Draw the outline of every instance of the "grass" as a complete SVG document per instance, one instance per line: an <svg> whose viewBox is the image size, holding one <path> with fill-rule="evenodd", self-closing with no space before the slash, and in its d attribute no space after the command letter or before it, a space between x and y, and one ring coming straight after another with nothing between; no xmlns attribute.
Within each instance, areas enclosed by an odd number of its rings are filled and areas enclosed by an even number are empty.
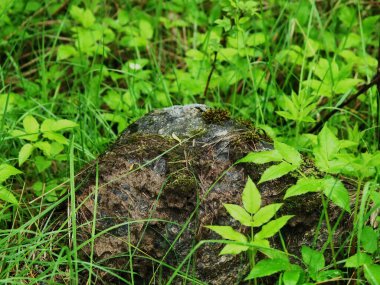
<svg viewBox="0 0 380 285"><path fill-rule="evenodd" d="M154 109L178 104L203 103L213 107L228 109L234 117L241 117L263 127L270 135L312 156L314 152L313 135L308 132L317 121L336 108L376 74L379 24L379 5L375 2L351 1L258 1L256 9L246 6L236 9L226 1L134 1L130 2L98 0L39 1L8 0L0 2L0 164L11 164L23 173L1 182L17 199L17 205L0 200L0 279L3 284L75 284L81 274L88 274L89 283L101 282L100 271L118 273L93 261L92 254L88 262L78 257L78 250L84 246L76 241L75 176L79 170L105 150L127 125ZM349 165L364 165L363 153L379 153L379 93L374 86L351 104L343 107L326 124L342 140L356 143L343 151L356 159L346 160ZM358 241L355 252L364 251L360 244L368 233L368 226L378 210L379 165L374 165L369 174L355 175L355 171L338 173L357 185L353 215L355 223L350 242ZM46 120L69 120L77 125L53 131L67 140L44 137L40 128L38 141L23 139L13 132L26 130L23 120L31 114L41 127ZM196 284L203 284L190 276L190 267L183 261L183 266L173 270ZM358 284L372 283L365 278L363 267L355 270L357 276L346 274L347 281L356 278ZM33 150L20 166L20 153L25 144L33 144ZM218 54L207 94L203 94L213 64L214 52ZM379 264L379 247L371 255L374 264ZM162 261L151 259L152 263L158 268L170 266ZM96 231L92 225L92 238L87 242L93 250ZM57 211L68 216L62 220L55 219ZM159 269L153 284L161 284ZM294 113L282 116L278 111L289 112L293 107ZM51 146L38 146L37 142L46 142ZM343 246L335 250L349 254ZM131 246L130 252L143 255ZM67 199L70 207L61 209ZM373 228L378 240L380 230ZM133 254L126 254L132 264ZM53 148L62 150L53 155ZM37 181L42 186L36 190Z"/></svg>

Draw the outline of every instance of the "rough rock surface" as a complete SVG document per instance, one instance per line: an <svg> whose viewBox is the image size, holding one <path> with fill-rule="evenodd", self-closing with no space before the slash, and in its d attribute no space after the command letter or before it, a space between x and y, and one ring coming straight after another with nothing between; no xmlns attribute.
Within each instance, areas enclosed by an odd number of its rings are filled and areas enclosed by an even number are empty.
<svg viewBox="0 0 380 285"><path fill-rule="evenodd" d="M257 182L268 165L241 164L233 165L235 161L251 151L261 151L272 147L270 140L260 131L245 123L232 120L225 111L208 109L205 105L175 106L150 113L128 127L111 147L95 161L82 171L78 180L81 184L77 196L78 210L79 238L86 241L91 235L91 222L96 214L96 235L93 255L97 263L126 271L118 274L131 281L130 268L135 272L134 284L165 284L154 280L165 280L173 274L172 268L180 264L199 241L220 238L203 226L210 225L230 225L243 232L247 230L227 215L222 203L241 204L241 194L248 176ZM199 281L192 284L245 284L242 280L248 271L246 257L242 256L218 256L223 244L207 243L197 250L183 267L175 280L175 284L182 284L185 275ZM318 193L291 200L284 206L283 213L296 215L281 232L290 253L298 255L301 246L315 242L320 248L329 237L323 222L318 237L314 234L320 218L321 202ZM281 201L285 190L296 181L293 175L288 176L260 185L263 205ZM329 218L333 221L341 212L332 209ZM90 254L90 247L86 246L81 254L85 257ZM110 276L103 276L106 284L114 284ZM281 249L281 243L274 238L272 245ZM313 167L303 166L306 172ZM341 234L337 229L336 238Z"/></svg>

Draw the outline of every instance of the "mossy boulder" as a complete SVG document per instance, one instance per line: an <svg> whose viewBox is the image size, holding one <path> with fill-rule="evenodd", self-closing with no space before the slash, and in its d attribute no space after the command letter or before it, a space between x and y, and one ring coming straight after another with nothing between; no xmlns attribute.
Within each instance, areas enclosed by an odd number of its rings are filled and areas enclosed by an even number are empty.
<svg viewBox="0 0 380 285"><path fill-rule="evenodd" d="M184 106L175 106L152 112L128 127L108 150L81 172L78 181L81 185L77 195L78 212L77 217L79 239L83 241L91 239L92 223L96 215L96 236L93 247L93 258L99 264L119 270L118 274L127 280L133 279L135 284L163 284L173 274L173 270L191 253L192 248L201 240L220 239L204 225L229 225L243 232L248 231L229 216L223 207L223 203L242 204L241 194L248 176L256 183L268 165L240 164L234 165L235 161L250 152L271 149L272 143L265 133L242 121L233 120L226 111L210 109L204 105L195 104ZM192 254L175 279L175 284L181 284L188 280L199 280L193 284L241 284L249 269L247 259L244 254L237 256L218 256L223 244L206 243ZM321 247L329 237L323 222L319 223L322 203L318 194L310 194L297 199L290 199L284 207L283 213L296 215L282 231L282 237L290 253L300 255L300 246L314 244ZM292 174L260 185L263 205L281 201L287 188L297 180ZM116 283L110 274L103 273L104 284ZM91 249L90 242L81 253L83 258L88 258ZM280 240L272 239L272 246L282 249ZM333 210L328 218L336 220L340 212ZM337 239L341 233L338 229L335 233Z"/></svg>

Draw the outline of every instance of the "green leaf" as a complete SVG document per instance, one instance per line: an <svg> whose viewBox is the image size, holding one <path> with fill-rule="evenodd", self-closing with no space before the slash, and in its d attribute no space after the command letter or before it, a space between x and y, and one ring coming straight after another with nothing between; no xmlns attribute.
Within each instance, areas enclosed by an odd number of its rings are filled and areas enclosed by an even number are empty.
<svg viewBox="0 0 380 285"><path fill-rule="evenodd" d="M322 187L322 181L321 179L309 178L301 178L297 181L296 185L294 185L287 189L284 199L286 199L290 197L296 196L311 192L316 192L321 191Z"/></svg>
<svg viewBox="0 0 380 285"><path fill-rule="evenodd" d="M34 149L34 146L31 144L26 144L20 149L18 157L19 166L21 166L31 155Z"/></svg>
<svg viewBox="0 0 380 285"><path fill-rule="evenodd" d="M365 277L371 285L380 285L380 265L372 264L364 264L363 268L364 270L364 275Z"/></svg>
<svg viewBox="0 0 380 285"><path fill-rule="evenodd" d="M45 119L42 124L41 127L41 132L45 133L46 132L53 132L65 130L73 128L78 126L79 125L74 122L69 120L63 119L55 121L56 120L49 119Z"/></svg>
<svg viewBox="0 0 380 285"><path fill-rule="evenodd" d="M261 205L261 195L253 181L252 181L250 177L248 177L245 187L242 194L242 199L243 205L247 212L251 214L252 214L256 213L259 209Z"/></svg>
<svg viewBox="0 0 380 285"><path fill-rule="evenodd" d="M271 151L251 152L249 153L244 157L237 161L237 163L248 163L265 164L263 163L282 161L282 157L280 153L276 150L269 150Z"/></svg>
<svg viewBox="0 0 380 285"><path fill-rule="evenodd" d="M323 255L321 252L314 250L307 246L302 246L301 252L303 261L307 266L311 275L315 277L318 271L320 271L325 265L325 260Z"/></svg>
<svg viewBox="0 0 380 285"><path fill-rule="evenodd" d="M0 200L2 200L9 203L17 205L18 203L17 199L15 197L12 192L11 192L7 189L4 187L0 185ZM1 174L1 169L0 172Z"/></svg>
<svg viewBox="0 0 380 285"><path fill-rule="evenodd" d="M327 281L332 279L336 279L340 277L342 277L342 272L339 270L326 270L319 272L317 275L316 281L321 282Z"/></svg>
<svg viewBox="0 0 380 285"><path fill-rule="evenodd" d="M285 226L289 219L290 219L295 215L285 215L275 220L271 221L262 227L261 231L256 234L254 238L257 239L265 239L273 236L280 231L280 229L284 226Z"/></svg>
<svg viewBox="0 0 380 285"><path fill-rule="evenodd" d="M290 271L285 271L282 277L283 284L286 285L297 285L299 280L301 276L302 271L298 270L288 270Z"/></svg>
<svg viewBox="0 0 380 285"><path fill-rule="evenodd" d="M256 227L258 227L266 223L274 217L277 212L281 207L284 204L282 203L274 203L276 204L271 204L266 206L262 208L254 215L253 219L253 223L251 223L251 226Z"/></svg>
<svg viewBox="0 0 380 285"><path fill-rule="evenodd" d="M51 153L51 147L50 143L49 143L45 141L38 141L38 142L34 144L34 147L39 149L43 152L45 156L50 157Z"/></svg>
<svg viewBox="0 0 380 285"><path fill-rule="evenodd" d="M57 60L59 61L64 60L69 58L78 56L79 53L78 52L73 46L69 45L61 45L58 47L57 54Z"/></svg>
<svg viewBox="0 0 380 285"><path fill-rule="evenodd" d="M292 164L297 166L297 167L301 164L302 160L300 153L294 148L283 143L276 141L275 140L274 145L275 149L280 153L283 159Z"/></svg>
<svg viewBox="0 0 380 285"><path fill-rule="evenodd" d="M316 160L316 164L319 169L327 172L329 169L329 161L333 159L336 155L340 149L340 143L336 136L332 132L325 124L323 128L317 137L318 139L318 145L314 148L313 152Z"/></svg>
<svg viewBox="0 0 380 285"><path fill-rule="evenodd" d="M43 135L43 137L49 139L53 141L55 141L61 144L68 145L68 140L61 134L53 132L44 132Z"/></svg>
<svg viewBox="0 0 380 285"><path fill-rule="evenodd" d="M275 165L274 165L266 169L262 175L260 181L258 182L259 184L267 181L276 179L285 175L292 171L293 171L298 168L297 167L296 165L288 164L290 163L284 161L279 164Z"/></svg>
<svg viewBox="0 0 380 285"><path fill-rule="evenodd" d="M28 115L24 117L23 122L23 126L26 133L31 134L38 133L39 131L39 124L35 118L31 115Z"/></svg>
<svg viewBox="0 0 380 285"><path fill-rule="evenodd" d="M153 30L152 26L150 22L145 20L140 20L139 22L139 26L140 32L143 38L147 39L151 39L153 36L154 31Z"/></svg>
<svg viewBox="0 0 380 285"><path fill-rule="evenodd" d="M286 270L290 268L290 264L288 261L281 259L265 259L260 261L254 266L249 274L245 279L246 280L250 280L256 278L262 277L269 276L282 271Z"/></svg>
<svg viewBox="0 0 380 285"><path fill-rule="evenodd" d="M242 224L246 226L250 226L251 218L251 217L244 208L240 207L239 205L231 204L224 204L224 206L229 214L236 220L237 220Z"/></svg>
<svg viewBox="0 0 380 285"><path fill-rule="evenodd" d="M36 166L39 173L41 173L45 170L50 167L52 162L51 161L46 159L42 156L37 156L34 161Z"/></svg>
<svg viewBox="0 0 380 285"><path fill-rule="evenodd" d="M378 235L373 228L369 227L370 226L365 226L362 231L360 239L361 243L361 245L366 252L371 253L375 253L378 248L378 243L379 237Z"/></svg>
<svg viewBox="0 0 380 285"><path fill-rule="evenodd" d="M339 81L338 81L334 87L334 92L338 94L343 94L349 91L358 85L358 84L363 82L363 80L359 79L351 78L347 78Z"/></svg>
<svg viewBox="0 0 380 285"><path fill-rule="evenodd" d="M207 226L205 227L215 232L224 238L224 239L237 241L242 242L247 242L247 240L246 236L245 236L239 232L234 230L232 227L228 226Z"/></svg>
<svg viewBox="0 0 380 285"><path fill-rule="evenodd" d="M22 173L21 171L12 166L8 164L0 164L0 182L2 182L6 180L11 176L16 175Z"/></svg>
<svg viewBox="0 0 380 285"><path fill-rule="evenodd" d="M348 212L350 212L350 202L348 190L347 190L342 182L332 177L328 177L322 180L323 193L332 201L332 202Z"/></svg>
<svg viewBox="0 0 380 285"><path fill-rule="evenodd" d="M364 265L365 264L369 264L373 263L373 262L370 256L365 253L360 252L350 257L346 260L345 267L354 268L359 268L359 267Z"/></svg>
<svg viewBox="0 0 380 285"><path fill-rule="evenodd" d="M70 14L74 20L75 20L79 23L82 24L83 27L88 28L92 26L95 22L95 18L93 14L90 10L86 9L87 10L82 9L77 6L72 6L70 10Z"/></svg>
<svg viewBox="0 0 380 285"><path fill-rule="evenodd" d="M235 255L240 254L240 253L248 250L250 248L247 246L245 246L233 244L227 244L221 251L219 254L220 255L224 255L228 254Z"/></svg>

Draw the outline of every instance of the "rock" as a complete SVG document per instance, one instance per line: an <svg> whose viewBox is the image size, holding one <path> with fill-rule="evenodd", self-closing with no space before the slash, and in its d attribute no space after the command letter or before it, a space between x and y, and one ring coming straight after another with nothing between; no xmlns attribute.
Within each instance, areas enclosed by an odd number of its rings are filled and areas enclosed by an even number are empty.
<svg viewBox="0 0 380 285"><path fill-rule="evenodd" d="M192 248L200 241L221 238L203 226L210 225L230 225L243 232L248 231L229 216L223 207L223 203L242 204L241 193L249 175L256 184L267 165L242 164L234 165L235 161L252 151L260 151L273 148L270 139L261 131L246 123L232 120L226 111L210 109L204 105L195 104L184 106L175 106L152 112L128 127L108 150L81 172L77 183L81 184L77 195L78 215L78 238L83 241L90 239L92 220L96 214L96 235L93 256L98 264L125 271L117 273L128 281L132 279L130 271L133 267L135 284L166 284L152 282L159 279L166 280L173 274L173 270L189 255ZM187 260L173 283L181 285L183 280L199 280L207 284L241 284L249 269L248 261L245 254L218 256L223 244L205 243ZM283 213L296 215L281 232L289 253L300 256L300 246L313 244L321 212L321 201L318 194L310 194L289 200L283 208ZM285 190L297 180L293 174L260 185L263 205L282 201ZM322 247L328 237L328 232L323 222L316 241L317 247ZM103 274L105 284L116 284L111 275ZM333 210L329 217L331 221L336 220L341 211ZM81 253L84 259L90 255L89 244ZM282 248L280 240L276 238L272 240L273 247ZM342 233L337 229L336 238Z"/></svg>

